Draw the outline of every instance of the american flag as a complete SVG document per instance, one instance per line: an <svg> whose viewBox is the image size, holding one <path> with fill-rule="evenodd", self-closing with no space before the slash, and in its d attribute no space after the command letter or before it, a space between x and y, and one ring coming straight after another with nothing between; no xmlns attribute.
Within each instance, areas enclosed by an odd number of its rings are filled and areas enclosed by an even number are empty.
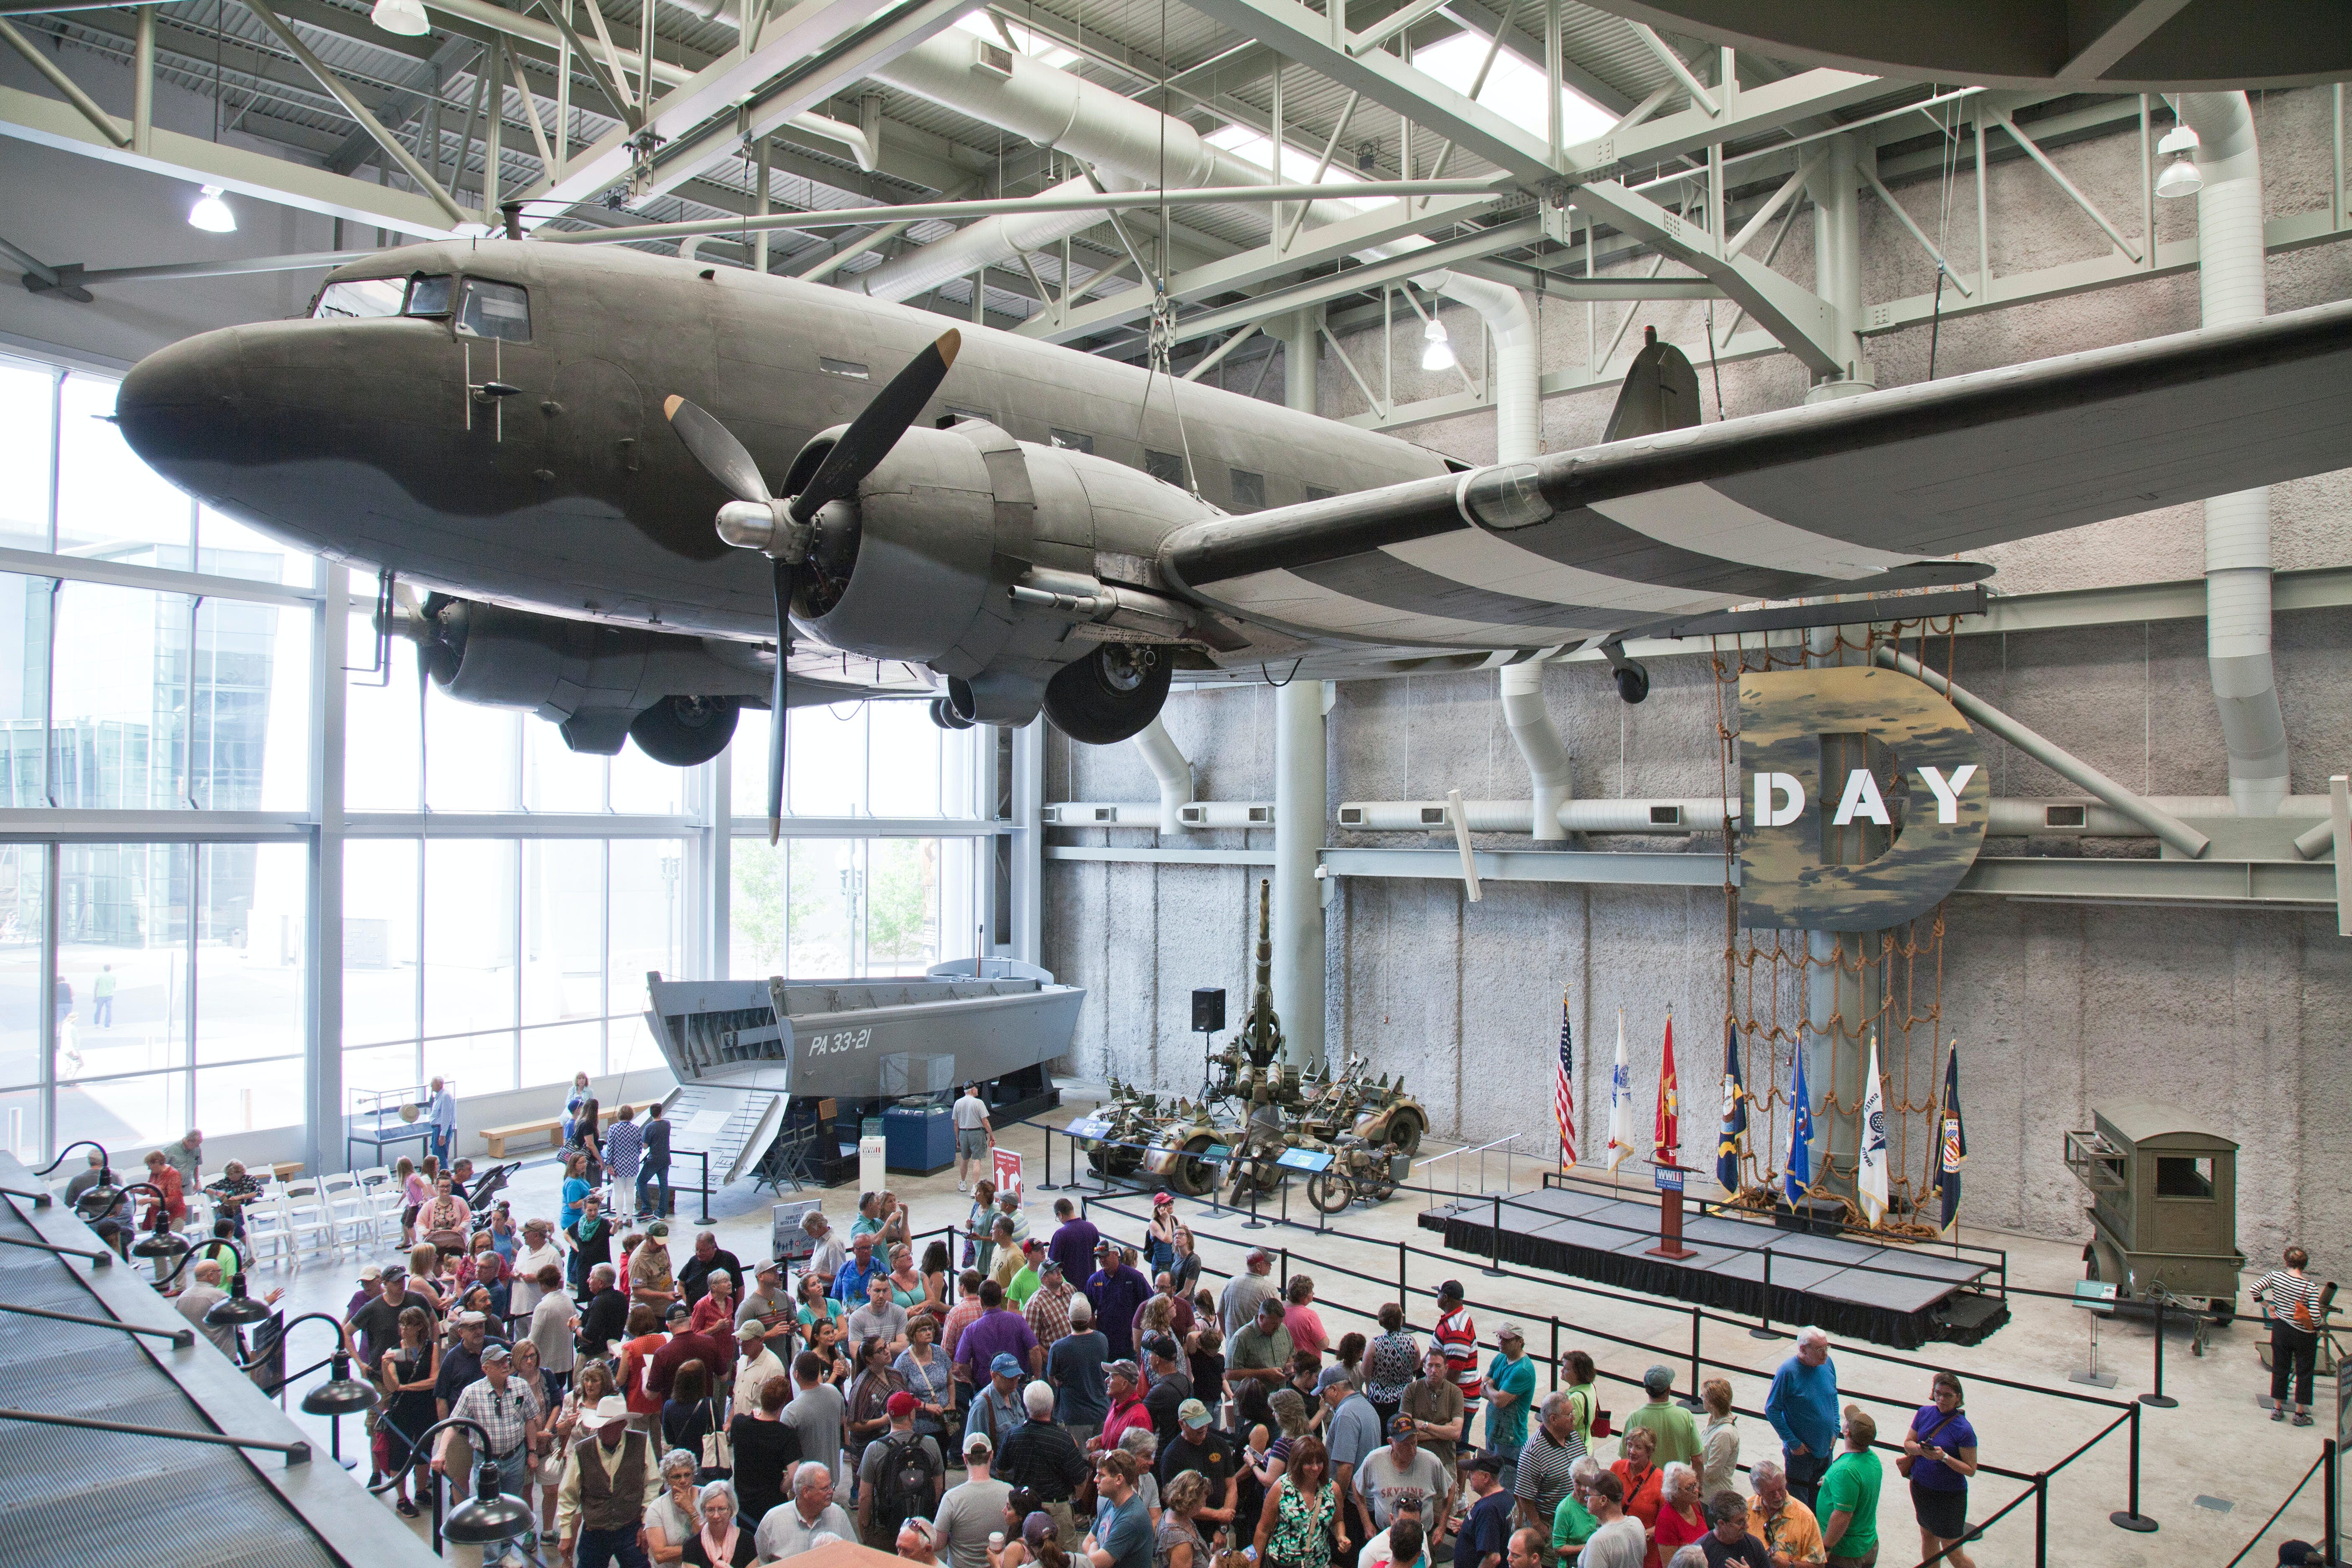
<svg viewBox="0 0 2352 1568"><path fill-rule="evenodd" d="M1555 1110L1560 1142L1560 1163L1562 1169L1573 1168L1577 1162L1575 1133L1575 1105L1572 1083L1573 1073L1571 1036L1568 995L1563 993L1562 1023L1559 1045L1555 1093Z"/></svg>

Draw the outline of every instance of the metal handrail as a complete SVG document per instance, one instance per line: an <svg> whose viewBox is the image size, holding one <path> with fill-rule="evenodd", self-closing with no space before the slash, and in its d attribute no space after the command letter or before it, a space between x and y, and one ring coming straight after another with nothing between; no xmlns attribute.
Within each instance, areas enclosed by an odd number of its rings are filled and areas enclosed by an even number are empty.
<svg viewBox="0 0 2352 1568"><path fill-rule="evenodd" d="M1433 1156L1426 1160L1416 1163L1412 1168L1418 1170L1444 1160L1457 1160L1464 1155L1475 1153L1479 1156L1480 1173L1477 1192L1483 1195L1488 1192L1486 1182L1486 1152L1499 1147L1505 1150L1506 1171L1504 1194L1515 1191L1516 1143L1521 1135L1516 1132L1473 1148L1460 1148ZM1463 1167L1458 1163L1454 1166L1454 1192L1458 1199L1462 1191L1460 1179Z"/></svg>

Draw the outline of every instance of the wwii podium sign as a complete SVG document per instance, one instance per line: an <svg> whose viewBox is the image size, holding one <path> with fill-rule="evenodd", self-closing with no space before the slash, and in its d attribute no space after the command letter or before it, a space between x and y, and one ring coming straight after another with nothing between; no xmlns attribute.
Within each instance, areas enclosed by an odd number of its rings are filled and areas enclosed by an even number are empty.
<svg viewBox="0 0 2352 1568"><path fill-rule="evenodd" d="M1743 926L1838 931L1876 930L1899 925L1930 910L1955 888L1972 864L1986 836L1990 795L1980 745L1962 715L1948 701L1909 677L1893 670L1859 667L1742 674L1739 688L1744 816L1739 838L1740 919ZM1892 766L1845 766L1867 749L1834 738L1874 741ZM1885 847L1872 858L1848 862L1839 849L1858 840L1879 840ZM1849 833L1855 826L1875 827L1876 835Z"/></svg>

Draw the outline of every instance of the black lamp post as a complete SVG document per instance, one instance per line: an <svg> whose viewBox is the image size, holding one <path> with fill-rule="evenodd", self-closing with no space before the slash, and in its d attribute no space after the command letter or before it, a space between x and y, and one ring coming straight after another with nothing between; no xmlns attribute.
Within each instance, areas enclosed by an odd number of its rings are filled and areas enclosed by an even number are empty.
<svg viewBox="0 0 2352 1568"><path fill-rule="evenodd" d="M500 1490L500 1471L496 1464L478 1462L474 1495L436 1521L436 1553L442 1542L461 1545L489 1545L521 1539L536 1528L536 1520L526 1501ZM453 1415L426 1427L415 1441L414 1453L424 1454L431 1438L446 1428L464 1428L469 1433L478 1457L490 1453L488 1435L477 1422ZM398 1475L388 1478L372 1490L379 1493L397 1484Z"/></svg>
<svg viewBox="0 0 2352 1568"><path fill-rule="evenodd" d="M356 1461L344 1461L340 1453L340 1421L345 1415L360 1414L374 1405L377 1394L373 1386L352 1377L352 1362L340 1323L327 1313L309 1311L286 1322L278 1339L281 1346L295 1327L310 1321L325 1322L336 1334L335 1346L330 1359L331 1378L303 1394L299 1408L310 1414L331 1418L331 1452L339 1464L354 1468Z"/></svg>
<svg viewBox="0 0 2352 1568"><path fill-rule="evenodd" d="M159 1284L167 1277L167 1259L178 1258L190 1251L189 1244L172 1229L164 1193L152 1184L140 1181L121 1188L122 1196L143 1191L154 1196L153 1209L141 1238L128 1248L131 1256L152 1260Z"/></svg>

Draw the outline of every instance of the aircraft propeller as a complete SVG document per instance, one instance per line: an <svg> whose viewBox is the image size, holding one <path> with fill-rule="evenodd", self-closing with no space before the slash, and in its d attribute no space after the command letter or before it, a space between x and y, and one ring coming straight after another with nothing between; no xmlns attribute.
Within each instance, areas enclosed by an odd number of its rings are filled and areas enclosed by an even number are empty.
<svg viewBox="0 0 2352 1568"><path fill-rule="evenodd" d="M835 441L805 487L794 497L772 498L751 453L725 425L685 397L674 395L665 400L665 413L684 444L710 476L736 498L717 514L718 532L730 545L761 550L772 561L777 652L772 688L767 803L771 844L780 837L786 753L787 669L792 637L790 615L798 570L810 554L818 516L830 503L854 501L859 484L886 458L936 393L961 348L961 333L952 328L915 356L875 395Z"/></svg>

